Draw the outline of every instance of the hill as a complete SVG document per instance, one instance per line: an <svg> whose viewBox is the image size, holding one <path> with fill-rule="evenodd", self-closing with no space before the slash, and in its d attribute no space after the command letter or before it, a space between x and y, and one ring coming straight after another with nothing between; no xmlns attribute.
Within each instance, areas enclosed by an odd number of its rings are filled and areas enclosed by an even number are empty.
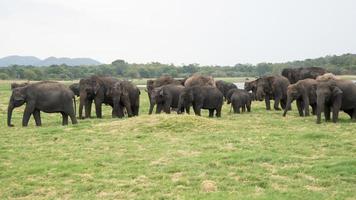
<svg viewBox="0 0 356 200"><path fill-rule="evenodd" d="M64 64L68 66L92 65L98 65L102 64L100 62L90 58L77 58L59 57L61 58L53 57L49 57L43 60L33 56L23 56L13 55L15 56L10 56L4 57L0 59L0 67L7 67L13 65L25 65L38 66L42 66L59 65Z"/></svg>

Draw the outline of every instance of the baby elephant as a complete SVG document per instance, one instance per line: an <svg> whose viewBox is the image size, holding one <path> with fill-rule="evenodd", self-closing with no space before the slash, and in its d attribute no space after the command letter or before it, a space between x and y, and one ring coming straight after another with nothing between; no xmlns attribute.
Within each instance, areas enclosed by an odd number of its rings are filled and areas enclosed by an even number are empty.
<svg viewBox="0 0 356 200"><path fill-rule="evenodd" d="M221 112L223 101L223 94L216 87L208 86L195 86L191 87L186 87L181 93L179 98L178 107L178 113L179 115L184 107L189 115L189 109L192 104L194 111L196 115L200 116L201 114L201 109L208 109L209 111L209 117L213 117L214 113L214 109L216 112L216 117L221 117Z"/></svg>
<svg viewBox="0 0 356 200"><path fill-rule="evenodd" d="M181 85L173 84L168 84L170 85L165 85L160 87L154 88L151 94L151 102L152 102L157 105L156 110L156 114L159 114L163 110L165 113L170 114L171 108L176 110L178 106L179 96L185 87Z"/></svg>
<svg viewBox="0 0 356 200"><path fill-rule="evenodd" d="M232 89L228 91L227 96L227 102L228 104L232 103L231 104L232 109L233 107L234 113L240 113L240 107L243 113L244 111L245 113L246 108L249 113L251 110L251 103L252 99L250 94L247 91L239 89Z"/></svg>
<svg viewBox="0 0 356 200"><path fill-rule="evenodd" d="M40 111L48 113L61 113L63 118L63 125L68 125L68 116L70 117L73 124L77 124L77 120L75 116L75 100L73 92L69 88L64 85L60 83L48 81L44 81L36 83L30 84L23 87L18 87L12 90L12 95L11 95L8 107L8 115L7 122L8 126L12 127L11 121L13 109L21 106L26 103L26 105L23 116L22 125L27 126L31 115L33 115L37 126L41 126L41 122Z"/></svg>

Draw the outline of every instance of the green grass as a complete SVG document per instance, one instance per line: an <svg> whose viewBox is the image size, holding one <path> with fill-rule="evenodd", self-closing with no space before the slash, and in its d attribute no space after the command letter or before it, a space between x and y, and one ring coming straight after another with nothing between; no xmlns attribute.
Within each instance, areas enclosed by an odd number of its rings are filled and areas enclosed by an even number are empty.
<svg viewBox="0 0 356 200"><path fill-rule="evenodd" d="M189 115L164 114L148 116L148 95L142 90L140 116L128 119L111 119L109 107L104 106L104 119L80 120L78 125L62 127L60 114L42 114L43 127L35 127L33 118L27 128L21 128L21 123L23 107L17 109L13 116L14 128L7 128L6 123L6 108L10 93L8 83L0 83L0 199L180 199L356 199L356 126L345 114L341 114L339 124L328 123L316 124L314 116L303 118L298 117L295 108L284 119L280 111L265 111L263 102L253 102L252 112L239 115L229 114L229 107L225 104L221 119L209 119L205 111L202 118Z"/></svg>

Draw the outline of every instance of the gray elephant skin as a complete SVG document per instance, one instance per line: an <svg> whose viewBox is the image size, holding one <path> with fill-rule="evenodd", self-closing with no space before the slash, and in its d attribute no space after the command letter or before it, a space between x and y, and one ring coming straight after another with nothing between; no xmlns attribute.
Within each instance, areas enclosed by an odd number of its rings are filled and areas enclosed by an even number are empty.
<svg viewBox="0 0 356 200"><path fill-rule="evenodd" d="M96 118L102 118L102 104L109 105L113 107L113 98L107 95L107 90L114 85L114 83L120 80L110 77L92 76L88 78L81 79L79 83L80 93L79 116L80 119L89 118L91 117L91 112L92 102L94 101L96 113ZM112 116L118 116L113 108ZM85 116L82 115L83 107L85 108Z"/></svg>
<svg viewBox="0 0 356 200"><path fill-rule="evenodd" d="M335 124L338 120L338 115L340 110L341 110L348 114L354 122L356 119L356 85L352 81L346 80L328 80L326 81L318 81L316 93L317 95L317 123L321 123L321 112L324 112L325 120L328 121L330 120L330 112L334 113L332 116L332 120Z"/></svg>
<svg viewBox="0 0 356 200"><path fill-rule="evenodd" d="M167 85L166 85L156 88L154 88L151 94L151 102L156 105L156 114L162 113L162 109L165 113L170 114L171 110L172 109L177 109L178 107L179 97L181 93L185 87L181 85L171 84ZM183 107L181 111L185 111ZM152 112L151 109L149 114L153 113Z"/></svg>
<svg viewBox="0 0 356 200"><path fill-rule="evenodd" d="M74 94L78 97L80 96L80 92L79 83L74 83L70 85L69 88L70 89L72 90Z"/></svg>
<svg viewBox="0 0 356 200"><path fill-rule="evenodd" d="M193 87L186 87L181 93L179 98L178 109L177 113L180 114L182 109L185 108L187 113L189 114L190 106L192 106L196 115L201 116L201 109L208 109L209 111L209 117L213 117L214 115L214 111L216 111L216 117L221 117L221 112L223 101L223 96L221 92L215 87L209 86L195 86Z"/></svg>
<svg viewBox="0 0 356 200"><path fill-rule="evenodd" d="M7 122L8 126L12 127L11 121L13 109L21 106L26 103L22 121L22 126L27 126L31 115L33 115L37 126L41 126L41 119L40 112L42 111L48 113L61 113L63 118L63 125L68 125L68 116L71 118L72 124L76 124L77 120L75 114L75 98L73 92L69 88L64 85L60 83L48 81L44 81L36 83L30 84L23 87L18 87L13 90L10 99L8 107L8 115Z"/></svg>
<svg viewBox="0 0 356 200"><path fill-rule="evenodd" d="M147 80L146 88L146 92L147 92L150 104L149 110L149 114L152 114L155 104L154 100L153 102L152 99L152 93L154 89L162 86L170 84L179 85L184 85L184 83L186 79L181 80L177 80L175 79L170 76L162 76L154 80Z"/></svg>
<svg viewBox="0 0 356 200"><path fill-rule="evenodd" d="M305 68L287 68L283 69L281 75L285 77L289 80L291 84L293 84L300 80L303 80L308 78L315 79L319 76L324 74L328 71L324 69L319 67L307 67Z"/></svg>
<svg viewBox="0 0 356 200"><path fill-rule="evenodd" d="M114 84L108 91L108 92L107 96L112 98L113 100L113 108L114 112L112 112L118 114L112 116L121 118L124 117L124 111L125 109L128 116L129 117L136 116L140 115L139 114L140 91L132 82L124 80L123 81L119 81Z"/></svg>
<svg viewBox="0 0 356 200"><path fill-rule="evenodd" d="M283 109L285 108L287 99L287 88L289 84L289 83L288 79L282 76L278 75L274 75L272 76L265 76L257 79L256 82L256 99L260 101L266 100L265 101L267 110L270 110L270 100L273 99L274 101L274 109L277 110L281 110L278 105L280 104Z"/></svg>
<svg viewBox="0 0 356 200"><path fill-rule="evenodd" d="M244 90L238 89L232 89L228 91L227 96L227 104L230 104L231 102L231 106L233 109L234 113L240 113L240 108L242 112L245 112L247 109L247 112L251 112L251 105L252 99L250 93Z"/></svg>
<svg viewBox="0 0 356 200"><path fill-rule="evenodd" d="M299 80L297 83L289 85L287 89L287 104L283 114L285 117L288 111L291 107L291 103L295 100L296 100L297 106L298 111L300 116L310 116L309 107L310 105L312 108L312 114L315 115L316 113L317 102L316 91L317 85L317 81L313 79L306 79L302 80Z"/></svg>
<svg viewBox="0 0 356 200"><path fill-rule="evenodd" d="M227 97L227 93L228 95L229 90L234 89L238 89L236 85L232 83L227 82L222 80L217 80L215 83L217 88L219 89L224 96L225 100Z"/></svg>

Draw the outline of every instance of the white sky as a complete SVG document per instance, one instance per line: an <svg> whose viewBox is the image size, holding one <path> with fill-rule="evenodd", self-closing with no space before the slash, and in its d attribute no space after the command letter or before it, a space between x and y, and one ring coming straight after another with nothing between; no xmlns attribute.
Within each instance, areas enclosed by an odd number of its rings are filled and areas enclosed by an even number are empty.
<svg viewBox="0 0 356 200"><path fill-rule="evenodd" d="M114 60L119 58L138 63L156 61L164 63L186 64L191 63L229 65L241 63L278 62L317 57L334 54L351 53L356 53L356 0L350 0L0 0L0 57L11 55L31 55L43 58L50 56L65 57L90 57L105 63L109 63Z"/></svg>

